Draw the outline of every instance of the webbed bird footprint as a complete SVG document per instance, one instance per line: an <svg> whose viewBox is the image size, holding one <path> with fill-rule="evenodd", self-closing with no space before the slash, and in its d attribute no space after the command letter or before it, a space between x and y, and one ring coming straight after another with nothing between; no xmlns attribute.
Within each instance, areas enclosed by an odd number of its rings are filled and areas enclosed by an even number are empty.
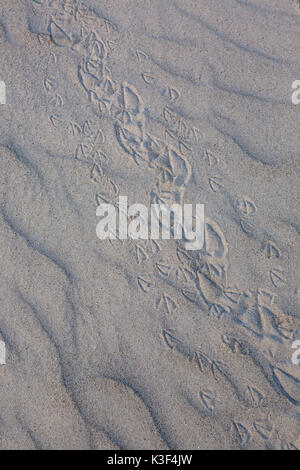
<svg viewBox="0 0 300 470"><path fill-rule="evenodd" d="M207 410L212 411L214 410L216 403L214 395L214 393L210 391L200 391L200 393L199 393L201 401L203 405Z"/></svg>
<svg viewBox="0 0 300 470"><path fill-rule="evenodd" d="M292 403L298 407L300 404L300 368L293 367L293 372L291 373L277 367L271 367L275 383L277 384L285 397Z"/></svg>

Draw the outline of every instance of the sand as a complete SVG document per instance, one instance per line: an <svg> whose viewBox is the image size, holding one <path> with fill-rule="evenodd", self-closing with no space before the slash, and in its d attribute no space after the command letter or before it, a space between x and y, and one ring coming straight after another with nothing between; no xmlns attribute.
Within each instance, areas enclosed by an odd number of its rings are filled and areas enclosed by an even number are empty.
<svg viewBox="0 0 300 470"><path fill-rule="evenodd" d="M294 340L300 340L299 217L299 136L300 106L292 104L292 83L300 78L299 41L300 10L297 0L85 0L0 0L0 79L6 83L6 105L0 105L0 233L1 279L0 338L6 345L6 365L0 365L0 449L300 449L300 367L292 362ZM128 196L129 203L178 202L205 205L205 245L201 251L186 251L181 241L99 240L96 235L96 207L104 200L114 204L120 195Z"/></svg>

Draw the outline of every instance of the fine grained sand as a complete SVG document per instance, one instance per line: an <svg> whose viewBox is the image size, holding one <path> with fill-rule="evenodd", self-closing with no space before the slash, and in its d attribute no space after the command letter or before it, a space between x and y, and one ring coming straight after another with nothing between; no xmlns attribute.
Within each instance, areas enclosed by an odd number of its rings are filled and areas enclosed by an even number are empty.
<svg viewBox="0 0 300 470"><path fill-rule="evenodd" d="M292 83L300 77L299 44L300 11L297 0L86 0L84 4L76 0L0 0L0 79L6 83L8 104L0 106L0 224L1 281L0 337L6 344L6 365L0 365L0 447L6 449L300 449L300 367L292 363L293 341L300 340L299 217L299 139L300 107L291 104ZM117 200L119 195L128 195L130 204L156 201L205 203L206 239L204 250L188 253L179 242L101 241L95 236L97 203Z"/></svg>

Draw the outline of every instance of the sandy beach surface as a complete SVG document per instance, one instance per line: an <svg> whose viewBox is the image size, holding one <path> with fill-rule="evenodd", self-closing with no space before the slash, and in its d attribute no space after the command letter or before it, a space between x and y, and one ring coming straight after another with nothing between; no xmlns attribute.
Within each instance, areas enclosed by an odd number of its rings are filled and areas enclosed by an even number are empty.
<svg viewBox="0 0 300 470"><path fill-rule="evenodd" d="M300 350L300 309L299 238L300 230L299 193L300 105L292 104L292 84L300 78L300 11L298 0L61 0L0 0L0 80L6 84L6 104L0 104L0 339L5 344L6 360L0 367L0 449L153 449L157 450L212 449L300 449ZM97 206L104 202L117 205L119 196L127 196L129 204L176 203L205 204L205 245L200 251L188 251L181 240L101 240L96 236Z"/></svg>

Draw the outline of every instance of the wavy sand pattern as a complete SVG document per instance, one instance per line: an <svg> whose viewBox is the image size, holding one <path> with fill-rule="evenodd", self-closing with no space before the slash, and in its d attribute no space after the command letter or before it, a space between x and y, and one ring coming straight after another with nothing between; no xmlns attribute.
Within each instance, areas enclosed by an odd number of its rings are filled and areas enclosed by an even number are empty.
<svg viewBox="0 0 300 470"><path fill-rule="evenodd" d="M80 0L12 0L0 4L0 79L6 82L8 104L0 106L0 224L1 280L0 339L6 343L7 363L0 366L0 449L300 449L300 367L292 363L293 341L300 340L299 213L299 107L291 104L292 83L300 77L299 42L300 9L297 0ZM99 240L96 236L96 206L102 202L118 203L118 195L127 195L130 203L205 203L205 245L201 251L187 251L179 241Z"/></svg>

